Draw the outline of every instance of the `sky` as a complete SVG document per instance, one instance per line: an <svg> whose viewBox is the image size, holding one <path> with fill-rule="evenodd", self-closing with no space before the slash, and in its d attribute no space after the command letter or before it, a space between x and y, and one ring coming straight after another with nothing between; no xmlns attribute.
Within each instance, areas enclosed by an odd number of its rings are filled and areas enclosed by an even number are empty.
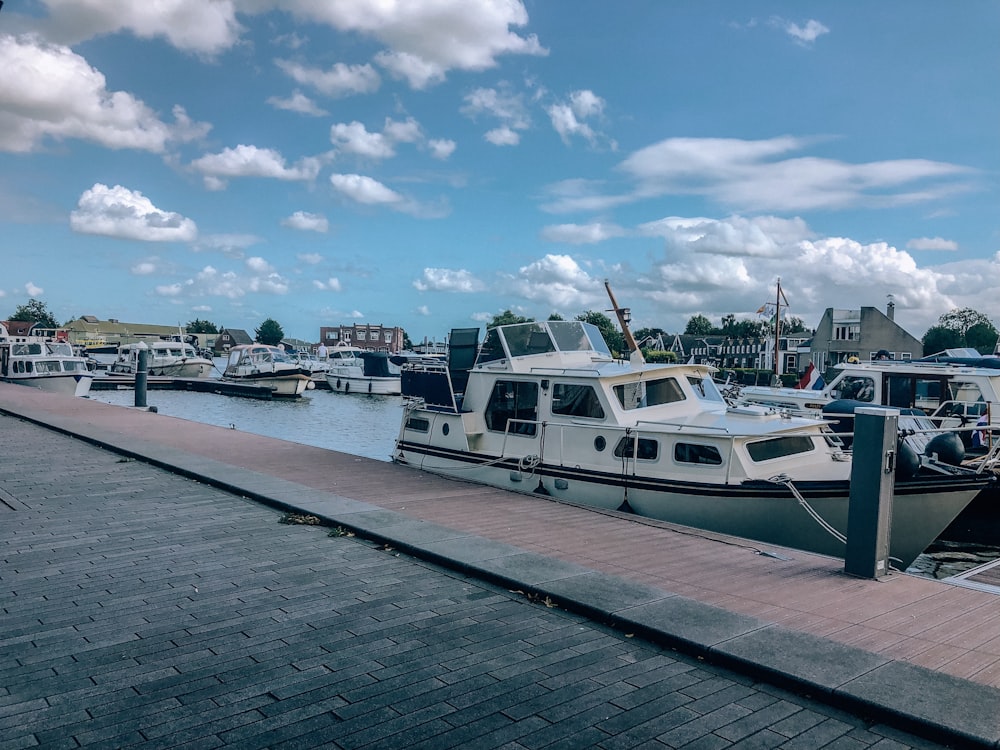
<svg viewBox="0 0 1000 750"><path fill-rule="evenodd" d="M450 328L480 326L505 310L536 319L610 310L605 281L638 327L680 332L692 316L754 318L780 282L791 314L814 328L826 308L895 307L895 321L918 338L952 309L970 307L1000 324L1000 3L990 0L945 4L928 0L747 2L639 0L7 0L0 12L0 319L36 298L61 322L84 315L165 326L200 320L252 332L270 317L291 337L317 342L320 327L366 323L403 327L412 341L443 341Z"/></svg>

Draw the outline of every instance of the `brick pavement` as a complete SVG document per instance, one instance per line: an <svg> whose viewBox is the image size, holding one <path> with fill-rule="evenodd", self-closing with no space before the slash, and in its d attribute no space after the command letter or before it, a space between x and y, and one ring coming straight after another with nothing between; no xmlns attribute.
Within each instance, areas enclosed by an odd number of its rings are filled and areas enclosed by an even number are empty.
<svg viewBox="0 0 1000 750"><path fill-rule="evenodd" d="M331 535L329 528L279 523L282 513L8 416L0 416L0 722L0 745L5 748L140 747L540 748L575 747L806 748L929 748L937 745L656 645L357 537Z"/></svg>

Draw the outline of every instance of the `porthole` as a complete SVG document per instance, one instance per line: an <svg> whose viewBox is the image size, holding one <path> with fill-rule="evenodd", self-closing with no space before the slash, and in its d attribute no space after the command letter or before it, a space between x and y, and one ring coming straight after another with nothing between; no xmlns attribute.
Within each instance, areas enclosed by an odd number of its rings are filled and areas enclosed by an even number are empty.
<svg viewBox="0 0 1000 750"><path fill-rule="evenodd" d="M602 436L598 435L594 440L594 445L595 449L599 452L603 451L606 447L606 439Z"/></svg>
<svg viewBox="0 0 1000 750"><path fill-rule="evenodd" d="M444 423L442 426L442 431L443 435L447 436L448 435L450 431L450 427L448 423Z"/></svg>

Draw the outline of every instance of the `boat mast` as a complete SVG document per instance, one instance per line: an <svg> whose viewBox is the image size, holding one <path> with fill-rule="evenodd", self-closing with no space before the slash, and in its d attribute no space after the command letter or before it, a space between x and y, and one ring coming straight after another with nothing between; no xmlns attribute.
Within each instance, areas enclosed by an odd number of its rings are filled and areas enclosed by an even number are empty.
<svg viewBox="0 0 1000 750"><path fill-rule="evenodd" d="M630 355L629 360L643 362L644 360L636 341L629 327L630 313L629 308L620 308L612 291L608 280L605 280L605 287L622 330L625 341L629 349Z"/></svg>
<svg viewBox="0 0 1000 750"><path fill-rule="evenodd" d="M781 288L780 277L777 279L777 286L775 308L775 321L774 364L774 372L775 378L778 382L775 384L780 385L780 340L781 318L781 307L783 299L786 309L788 305Z"/></svg>

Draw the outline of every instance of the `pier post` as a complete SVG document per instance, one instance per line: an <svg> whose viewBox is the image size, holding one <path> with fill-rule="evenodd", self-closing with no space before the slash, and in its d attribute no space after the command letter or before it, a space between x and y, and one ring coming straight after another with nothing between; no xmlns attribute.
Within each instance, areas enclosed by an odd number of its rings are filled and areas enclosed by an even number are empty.
<svg viewBox="0 0 1000 750"><path fill-rule="evenodd" d="M148 347L144 342L140 342L137 346L138 352L136 369L134 383L134 406L145 408L147 405L147 384L148 362Z"/></svg>
<svg viewBox="0 0 1000 750"><path fill-rule="evenodd" d="M849 498L845 572L859 577L878 578L889 574L889 549L897 442L898 409L864 407L856 409Z"/></svg>

